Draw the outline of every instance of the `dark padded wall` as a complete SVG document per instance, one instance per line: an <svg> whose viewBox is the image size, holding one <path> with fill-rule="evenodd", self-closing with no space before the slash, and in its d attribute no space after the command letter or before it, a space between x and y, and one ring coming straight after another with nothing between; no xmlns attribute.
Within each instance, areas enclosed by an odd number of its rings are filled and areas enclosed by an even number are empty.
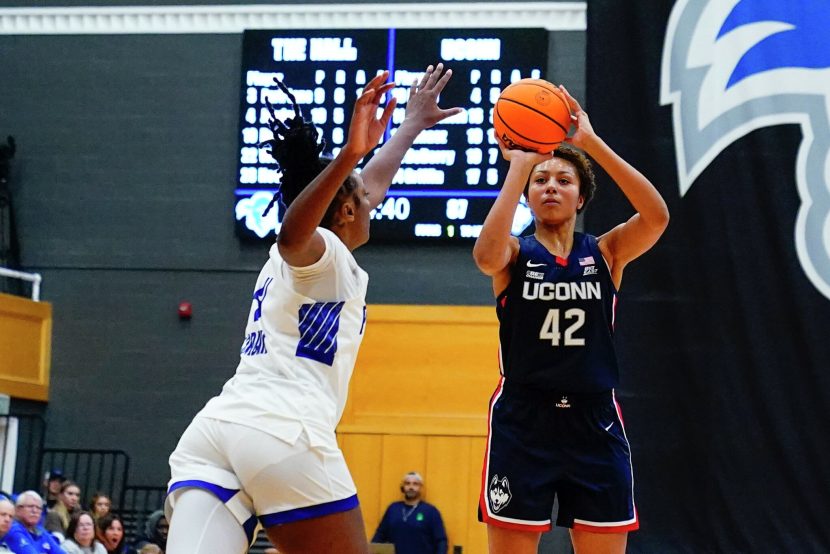
<svg viewBox="0 0 830 554"><path fill-rule="evenodd" d="M90 36L0 36L0 135L14 134L19 144L11 175L24 269L44 274L43 299L55 305L51 399L47 411L47 446L125 449L132 457L132 484L161 485L167 480L166 458L189 419L234 371L254 279L266 256L265 249L241 245L233 234L232 197L237 151L238 87L241 35L96 35ZM355 253L370 275L369 303L490 305L490 281L477 272L468 247L369 245ZM567 82L580 97L584 89L584 33L554 33L550 78ZM194 303L194 318L186 324L177 319L176 306L181 299Z"/></svg>
<svg viewBox="0 0 830 554"><path fill-rule="evenodd" d="M700 41L694 43L696 60L708 60L707 42L728 25L715 17L701 17L705 2L625 3L613 0L590 3L587 77L592 118L601 123L605 138L654 181L668 203L673 218L660 244L626 271L619 310L617 342L627 370L622 397L632 446L642 528L630 541L631 552L690 553L825 553L830 551L830 471L826 462L830 429L830 382L828 378L830 302L809 279L799 261L795 245L797 213L802 209L796 158L807 131L796 125L768 125L738 138L730 137L684 195L680 194L671 106L660 106L661 66L672 7L698 8L685 13ZM612 185L587 212L588 229L630 216L630 208ZM767 2L741 2L758 20L744 21L738 8L721 16L741 26L788 22L789 10L769 15ZM814 42L804 39L788 44L786 68L803 69L804 52L827 52L826 33ZM720 112L728 105L725 92L705 94L696 86L682 89L684 103L697 97ZM676 44L681 65L673 70L702 77L709 69L706 64L692 65L687 49ZM779 68L772 61L783 49L775 46L753 62L753 73ZM717 50L724 60L749 59L750 42L733 51ZM827 129L826 110L813 121L816 129ZM808 3L827 17L827 3ZM808 100L797 98L798 107L778 110L805 110ZM705 134L706 144L717 143L720 138ZM735 71L728 61L720 70ZM792 13L804 15L792 2ZM806 241L821 238L810 232ZM826 165L826 150L819 158Z"/></svg>
<svg viewBox="0 0 830 554"><path fill-rule="evenodd" d="M164 483L165 451L170 451L187 418L216 390L232 368L250 287L264 252L240 248L234 237L229 212L234 166L239 37L230 35L126 36L45 36L0 38L3 74L0 114L4 132L15 135L20 145L12 176L24 268L44 274L43 298L55 305L51 401L49 406L47 444L56 447L122 448L133 457L133 478L141 484ZM197 315L189 325L180 326L174 309L181 299L193 301Z"/></svg>

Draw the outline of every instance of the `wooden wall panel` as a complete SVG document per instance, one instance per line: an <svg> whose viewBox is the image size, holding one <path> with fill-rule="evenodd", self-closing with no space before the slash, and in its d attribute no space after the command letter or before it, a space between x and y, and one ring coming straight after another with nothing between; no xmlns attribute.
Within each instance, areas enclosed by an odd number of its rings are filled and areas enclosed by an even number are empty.
<svg viewBox="0 0 830 554"><path fill-rule="evenodd" d="M379 513L380 508L380 497L381 483L378 473L378 461L383 455L382 436L376 435L339 434L338 438L342 449L358 491L358 496L367 528L367 532L372 533L383 512Z"/></svg>
<svg viewBox="0 0 830 554"><path fill-rule="evenodd" d="M473 502L469 511L473 523L468 525L466 529L465 546L464 552L467 554L472 553L487 553L487 545L486 526L477 521L477 510L480 492L484 456L486 445L486 437L475 437L470 440L470 454L468 458L469 472L468 489L473 496Z"/></svg>
<svg viewBox="0 0 830 554"><path fill-rule="evenodd" d="M373 305L368 308L366 333L352 380L349 400L340 425L340 429L355 432L381 432L405 434L456 435L473 436L484 433L485 408L498 380L497 352L498 348L497 324L494 308L455 306L397 306Z"/></svg>
<svg viewBox="0 0 830 554"><path fill-rule="evenodd" d="M451 546L461 545L465 554L483 553L487 551L486 527L477 521L477 508L487 427L486 422L488 401L498 381L497 348L497 324L493 308L447 306L369 306L366 335L351 384L350 399L338 430L339 440L358 488L368 535L372 535L388 504L402 498L399 488L401 478L407 471L419 471L425 478L425 499L438 507L442 514Z"/></svg>
<svg viewBox="0 0 830 554"><path fill-rule="evenodd" d="M468 488L469 476L470 437L430 437L427 446L427 461L425 472L430 477L427 481L426 499L440 508L448 533L450 544L463 544L473 505L471 492Z"/></svg>
<svg viewBox="0 0 830 554"><path fill-rule="evenodd" d="M52 309L49 303L37 302L24 298L0 293L0 392L12 397L48 401L51 357Z"/></svg>
<svg viewBox="0 0 830 554"><path fill-rule="evenodd" d="M402 476L409 471L417 471L425 477L424 499L437 506L441 512L447 531L450 545L461 545L465 554L486 552L486 527L477 521L477 509L483 457L486 439L481 437L405 435L380 435L340 433L339 440L357 488L368 536L372 536L388 504L402 498L399 488Z"/></svg>

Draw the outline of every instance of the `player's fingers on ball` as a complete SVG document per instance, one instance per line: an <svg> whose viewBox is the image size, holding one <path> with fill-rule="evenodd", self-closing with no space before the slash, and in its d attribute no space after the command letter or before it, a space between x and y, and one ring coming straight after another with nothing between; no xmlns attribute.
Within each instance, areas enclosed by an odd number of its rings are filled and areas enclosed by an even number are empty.
<svg viewBox="0 0 830 554"><path fill-rule="evenodd" d="M506 150L507 148L505 144L501 138L497 133L495 129L493 129L493 133L492 131L493 136L497 143L499 147L502 151Z"/></svg>
<svg viewBox="0 0 830 554"><path fill-rule="evenodd" d="M579 103L568 91L565 86L560 84L558 88L562 91L565 97L572 109L575 107L577 110L581 110Z"/></svg>
<svg viewBox="0 0 830 554"><path fill-rule="evenodd" d="M581 108L577 100L572 97L573 96L567 95L566 98L568 104L570 108L572 113L575 113L581 110Z"/></svg>

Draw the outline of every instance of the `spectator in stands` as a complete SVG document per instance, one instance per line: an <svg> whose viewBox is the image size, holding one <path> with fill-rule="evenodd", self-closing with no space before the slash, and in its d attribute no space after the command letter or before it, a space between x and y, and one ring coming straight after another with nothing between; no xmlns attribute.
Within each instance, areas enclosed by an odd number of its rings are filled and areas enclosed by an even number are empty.
<svg viewBox="0 0 830 554"><path fill-rule="evenodd" d="M66 531L66 539L61 545L68 554L106 554L106 550L102 544L95 539L95 525L91 512L81 511L74 514L71 519Z"/></svg>
<svg viewBox="0 0 830 554"><path fill-rule="evenodd" d="M158 546L152 543L148 543L139 550L138 554L164 554L163 550Z"/></svg>
<svg viewBox="0 0 830 554"><path fill-rule="evenodd" d="M78 485L70 480L65 480L61 486L57 501L53 507L48 510L44 527L55 535L59 535L62 540L66 535L67 529L71 519L74 514L81 511L80 502L81 491Z"/></svg>
<svg viewBox="0 0 830 554"><path fill-rule="evenodd" d="M402 501L395 502L389 505L372 539L372 543L394 543L396 554L447 554L447 537L440 513L436 507L422 500L423 479L419 473L413 471L404 475L399 489L404 496Z"/></svg>
<svg viewBox="0 0 830 554"><path fill-rule="evenodd" d="M44 481L44 488L46 496L46 506L51 509L56 503L61 490L61 485L67 480L61 469L53 469L46 474L46 478Z"/></svg>
<svg viewBox="0 0 830 554"><path fill-rule="evenodd" d="M14 516L15 512L14 505L9 499L4 496L0 498L0 554L12 553L5 540L14 520Z"/></svg>
<svg viewBox="0 0 830 554"><path fill-rule="evenodd" d="M95 520L110 513L112 506L112 502L110 497L102 492L98 491L93 495L89 506L91 514Z"/></svg>
<svg viewBox="0 0 830 554"><path fill-rule="evenodd" d="M169 525L165 516L163 510L158 510L149 515L143 531L138 537L135 546L138 550L148 544L155 544L163 551L165 550Z"/></svg>
<svg viewBox="0 0 830 554"><path fill-rule="evenodd" d="M96 520L96 537L105 548L108 554L136 554L135 550L126 544L124 528L123 522L116 514L110 513Z"/></svg>
<svg viewBox="0 0 830 554"><path fill-rule="evenodd" d="M15 520L5 538L6 543L11 551L17 554L65 554L55 537L39 524L43 507L43 499L38 493L32 490L28 490L19 494L15 503Z"/></svg>

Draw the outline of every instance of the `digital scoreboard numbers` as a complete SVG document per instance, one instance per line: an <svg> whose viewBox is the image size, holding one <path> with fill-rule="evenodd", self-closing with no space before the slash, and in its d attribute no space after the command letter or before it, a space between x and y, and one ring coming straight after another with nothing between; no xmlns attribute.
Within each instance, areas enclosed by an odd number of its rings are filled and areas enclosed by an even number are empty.
<svg viewBox="0 0 830 554"><path fill-rule="evenodd" d="M239 137L239 169L235 195L235 216L239 235L252 239L273 238L283 214L280 209L272 209L266 217L261 216L278 186L281 175L275 162L259 144L271 137L265 100L269 99L281 120L293 116L293 109L287 97L273 85L273 77L279 77L292 90L305 116L317 126L334 156L345 143L353 102L367 81L379 71L387 68L398 86L393 92L399 101L385 139L393 135L404 118L411 83L422 76L427 65L442 62L454 75L440 97L442 108L461 106L465 111L421 133L405 157L385 200L371 214L373 240L404 241L467 240L476 238L508 169L492 136L492 109L501 90L510 83L525 77L544 78L542 70L547 64L548 36L544 29L441 30L437 29L388 29L384 30L353 30L245 31L243 42L243 61ZM526 207L520 206L514 224L514 233L529 225L531 217Z"/></svg>

